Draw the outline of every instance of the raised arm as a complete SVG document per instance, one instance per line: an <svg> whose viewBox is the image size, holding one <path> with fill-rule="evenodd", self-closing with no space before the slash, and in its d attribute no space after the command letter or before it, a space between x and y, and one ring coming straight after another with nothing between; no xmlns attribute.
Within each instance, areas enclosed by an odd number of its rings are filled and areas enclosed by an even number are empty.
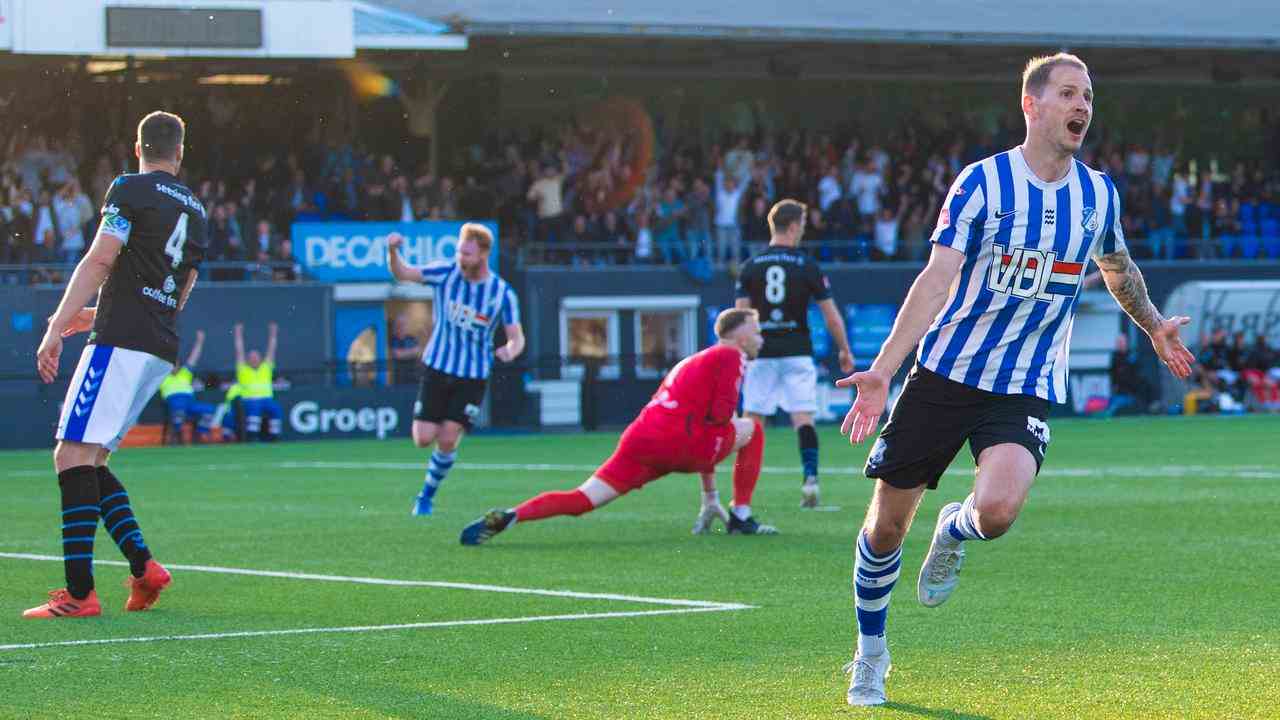
<svg viewBox="0 0 1280 720"><path fill-rule="evenodd" d="M243 323L235 323L233 330L235 353L235 361L237 366L245 364L245 356L243 334Z"/></svg>
<svg viewBox="0 0 1280 720"><path fill-rule="evenodd" d="M857 398L841 426L842 434L849 435L852 443L860 442L874 432L885 407L890 380L927 331L933 320L941 310L965 257L963 253L941 245L935 245L927 265L913 283L891 331L870 369L839 380L836 385L840 387L857 386Z"/></svg>
<svg viewBox="0 0 1280 720"><path fill-rule="evenodd" d="M276 360L276 354L278 343L278 324L273 321L268 323L268 332L269 332L267 349L265 358L265 362L274 364Z"/></svg>
<svg viewBox="0 0 1280 720"><path fill-rule="evenodd" d="M420 272L405 264L400 254L400 249L405 239L398 233L391 233L387 238L387 265L394 279L401 282L422 282L423 278Z"/></svg>
<svg viewBox="0 0 1280 720"><path fill-rule="evenodd" d="M1128 252L1124 236L1119 194L1109 178L1105 178L1109 191L1109 208L1104 228L1094 257L1108 290L1125 312L1149 337L1156 353L1174 375L1182 380L1189 377L1196 358L1184 345L1179 335L1179 329L1191 321L1186 317L1164 318L1151 302L1142 274Z"/></svg>
<svg viewBox="0 0 1280 720"><path fill-rule="evenodd" d="M818 302L819 309L822 313L826 326L837 347L841 371L845 373L852 373L855 368L854 358L848 340L845 324L832 298L828 298Z"/></svg>
<svg viewBox="0 0 1280 720"><path fill-rule="evenodd" d="M186 365L189 368L194 368L198 363L202 352L205 335L204 330L197 330L195 342L187 358Z"/></svg>
<svg viewBox="0 0 1280 720"><path fill-rule="evenodd" d="M1168 318L1162 316L1151 301L1142 274L1125 247L1119 246L1115 251L1095 258L1108 290L1125 312L1149 337L1156 353L1174 375L1181 379L1189 378L1196 358L1186 347L1180 338L1179 329L1190 322L1190 318L1181 316Z"/></svg>

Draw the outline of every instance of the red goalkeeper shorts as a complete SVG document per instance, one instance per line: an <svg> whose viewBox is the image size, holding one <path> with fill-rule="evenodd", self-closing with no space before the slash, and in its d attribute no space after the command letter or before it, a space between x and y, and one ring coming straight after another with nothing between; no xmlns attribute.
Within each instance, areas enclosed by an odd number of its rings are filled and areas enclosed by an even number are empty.
<svg viewBox="0 0 1280 720"><path fill-rule="evenodd" d="M621 494L637 489L662 476L671 473L699 473L709 471L732 452L736 433L732 422L721 425L706 425L685 416L663 417L643 416L628 426L620 438L615 453L594 473Z"/></svg>

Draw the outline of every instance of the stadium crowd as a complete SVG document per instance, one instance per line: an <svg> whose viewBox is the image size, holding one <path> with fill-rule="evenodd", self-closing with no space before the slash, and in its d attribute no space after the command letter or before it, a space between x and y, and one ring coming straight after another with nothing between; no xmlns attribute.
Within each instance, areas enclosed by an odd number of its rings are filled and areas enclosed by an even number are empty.
<svg viewBox="0 0 1280 720"><path fill-rule="evenodd" d="M927 254L927 238L952 179L967 163L1019 142L1012 132L932 134L909 123L885 138L811 131L726 135L712 144L685 138L646 140L637 131L566 126L553 132L515 131L451 152L456 174L433 175L424 161L371 151L359 142L324 142L312 137L292 149L230 161L220 155L203 164L184 167L184 179L205 203L210 216L210 261L292 263L288 227L296 220L410 220L497 217L508 243L542 248L532 259L551 262L676 263L700 257L720 266L743 258L751 245L768 241L767 211L777 198L800 198L810 206L807 241L830 241L819 252L826 260L920 260ZM1280 174L1272 162L1239 162L1228 168L1187 158L1171 143L1148 145L1114 142L1104 137L1084 149L1082 160L1111 174L1123 194L1126 231L1138 256L1165 258L1280 258ZM0 264L71 263L83 253L97 222L97 206L113 176L134 166L131 149L123 141L91 153L73 137L50 137L27 125L8 128L0 156ZM277 280L295 277L292 266L273 271Z"/></svg>

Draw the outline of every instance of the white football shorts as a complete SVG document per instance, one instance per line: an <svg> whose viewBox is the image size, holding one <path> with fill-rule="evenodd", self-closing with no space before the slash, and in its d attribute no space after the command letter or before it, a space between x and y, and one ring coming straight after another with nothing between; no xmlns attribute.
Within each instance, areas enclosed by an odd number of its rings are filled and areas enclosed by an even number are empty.
<svg viewBox="0 0 1280 720"><path fill-rule="evenodd" d="M144 352L110 346L90 344L84 349L63 402L59 423L55 435L56 439L100 445L112 451L116 450L172 367L171 363Z"/></svg>
<svg viewBox="0 0 1280 720"><path fill-rule="evenodd" d="M772 358L757 358L748 365L743 391L744 395L744 408L746 412L766 416L772 416L779 407L786 413L813 413L817 412L816 369L812 356L793 356Z"/></svg>

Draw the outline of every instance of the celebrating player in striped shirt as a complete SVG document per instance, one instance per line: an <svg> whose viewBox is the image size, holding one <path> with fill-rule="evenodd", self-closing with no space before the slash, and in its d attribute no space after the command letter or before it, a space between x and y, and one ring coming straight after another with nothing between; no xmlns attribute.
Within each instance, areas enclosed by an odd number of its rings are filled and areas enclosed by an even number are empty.
<svg viewBox="0 0 1280 720"><path fill-rule="evenodd" d="M489 269L490 251L495 238L485 226L469 222L461 227L455 262L436 262L417 269L404 264L399 252L404 237L394 233L387 238L388 266L397 281L426 283L435 289L433 332L423 354L424 371L415 405L412 434L415 445L420 448L437 447L431 455L422 491L417 497L411 514L421 516L431 515L434 495L455 462L457 445L479 414L494 357L509 363L521 353L525 343L515 292L507 282ZM492 337L500 322L508 342L494 350Z"/></svg>
<svg viewBox="0 0 1280 720"><path fill-rule="evenodd" d="M889 595L899 574L902 542L926 487L932 489L966 440L978 467L973 493L942 508L918 581L918 599L929 608L942 604L956 588L965 540L991 540L1005 533L1015 520L1044 459L1050 436L1047 418L1050 402L1065 402L1069 337L1085 263L1092 257L1116 301L1149 336L1158 356L1178 378L1187 378L1193 358L1178 336L1186 317L1164 318L1150 301L1143 278L1124 245L1118 194L1110 178L1074 160L1093 116L1093 90L1086 65L1075 55L1063 53L1031 60L1024 71L1021 105L1028 129L1024 144L966 167L953 184L934 233L931 259L911 288L890 335L870 369L839 381L838 386L857 386L857 398L841 428L855 444L871 435L885 406L889 381L914 346L918 358L887 424L866 460L866 475L877 480L867 519L857 541L854 577L858 641L847 699L853 706L885 703L884 681L890 664L884 633Z"/></svg>

